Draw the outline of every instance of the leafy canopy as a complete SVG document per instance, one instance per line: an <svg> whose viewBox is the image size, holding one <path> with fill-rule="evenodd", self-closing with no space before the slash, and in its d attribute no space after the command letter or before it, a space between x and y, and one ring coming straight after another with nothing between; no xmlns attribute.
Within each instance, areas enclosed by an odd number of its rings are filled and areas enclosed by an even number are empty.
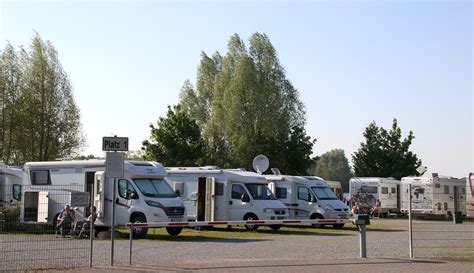
<svg viewBox="0 0 474 273"><path fill-rule="evenodd" d="M408 150L414 138L413 131L409 132L408 136L403 139L401 130L398 126L396 119L393 119L392 128L388 131L381 127L378 127L374 121L366 128L364 134L365 142L361 142L361 147L352 156L354 171L356 176L379 177L392 177L398 179L402 177L416 174L416 170L421 164L421 162L414 153Z"/></svg>

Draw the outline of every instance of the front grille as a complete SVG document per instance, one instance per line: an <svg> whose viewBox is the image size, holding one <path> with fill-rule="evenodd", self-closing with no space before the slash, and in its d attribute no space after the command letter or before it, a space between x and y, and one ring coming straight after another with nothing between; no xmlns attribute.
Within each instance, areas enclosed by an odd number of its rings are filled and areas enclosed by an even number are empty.
<svg viewBox="0 0 474 273"><path fill-rule="evenodd" d="M171 217L174 216L183 216L185 208L183 207L168 207L164 209L167 216Z"/></svg>
<svg viewBox="0 0 474 273"><path fill-rule="evenodd" d="M284 210L275 210L275 214L278 215L282 215L286 214L286 211Z"/></svg>

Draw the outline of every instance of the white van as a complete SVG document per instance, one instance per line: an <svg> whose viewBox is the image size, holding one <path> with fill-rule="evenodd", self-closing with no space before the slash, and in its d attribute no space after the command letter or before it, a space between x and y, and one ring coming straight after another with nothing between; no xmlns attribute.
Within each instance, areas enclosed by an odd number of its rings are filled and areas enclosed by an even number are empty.
<svg viewBox="0 0 474 273"><path fill-rule="evenodd" d="M340 200L329 187L325 180L319 177L309 176L305 177L299 176L280 175L278 171L276 175L265 175L265 178L270 182L269 186L273 189L277 197L286 205L289 210L290 219L348 219L350 216L349 211L349 207ZM342 228L345 224L335 224L334 228ZM318 224L314 224L315 227L320 227L323 225Z"/></svg>
<svg viewBox="0 0 474 273"><path fill-rule="evenodd" d="M30 162L25 164L24 187L21 218L24 223L54 223L65 204L69 204L73 207L78 207L81 214L87 215L91 204L96 205L98 217L95 223L97 231L109 228L112 224L112 204L116 203L116 225L123 225L129 222L139 223L144 222L181 222L186 219L186 210L181 200L163 179L167 172L162 165L156 162L134 161L124 161L124 178L117 179L116 194L117 199L113 200L113 178L105 178L105 160L89 160L85 161L70 161ZM142 237L148 233L146 228L133 229L134 235ZM178 227L167 228L169 235L178 235L182 228Z"/></svg>
<svg viewBox="0 0 474 273"><path fill-rule="evenodd" d="M23 174L23 170L17 167L11 167L4 164L0 162L0 206L10 206L16 204L21 201L22 182Z"/></svg>
<svg viewBox="0 0 474 273"><path fill-rule="evenodd" d="M415 177L404 177L401 181L401 213L408 213L409 209L409 201L410 195L409 190L409 186L411 183L412 205L412 214L429 215L451 215L456 211L461 211L463 215L466 215L466 181L463 179L448 177L440 177L437 173L433 173L431 176Z"/></svg>
<svg viewBox="0 0 474 273"><path fill-rule="evenodd" d="M378 199L381 204L381 209L382 213L400 213L400 200L399 196L400 186L400 181L393 178L367 177L355 177L350 179L349 183L350 185L350 190L351 204L358 200L363 210L364 208L368 213Z"/></svg>
<svg viewBox="0 0 474 273"><path fill-rule="evenodd" d="M165 179L175 190L181 197L188 211L188 219L192 221L229 221L252 220L284 220L288 219L288 211L283 203L278 200L267 187L268 181L261 175L256 173L239 170L226 170L215 167L187 167L181 168L177 167L175 168L167 168L167 175ZM259 226L251 225L246 225L246 229L253 230ZM279 226L272 225L271 228L278 230Z"/></svg>

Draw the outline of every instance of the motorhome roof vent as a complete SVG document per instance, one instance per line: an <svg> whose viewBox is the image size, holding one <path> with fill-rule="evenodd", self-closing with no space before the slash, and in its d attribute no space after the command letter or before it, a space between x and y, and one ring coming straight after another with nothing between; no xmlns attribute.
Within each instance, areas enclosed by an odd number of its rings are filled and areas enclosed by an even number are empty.
<svg viewBox="0 0 474 273"><path fill-rule="evenodd" d="M133 165L139 167L147 167L154 166L151 163L145 162L129 162Z"/></svg>
<svg viewBox="0 0 474 273"><path fill-rule="evenodd" d="M275 175L280 176L281 174L280 170L277 168L271 168L272 173Z"/></svg>

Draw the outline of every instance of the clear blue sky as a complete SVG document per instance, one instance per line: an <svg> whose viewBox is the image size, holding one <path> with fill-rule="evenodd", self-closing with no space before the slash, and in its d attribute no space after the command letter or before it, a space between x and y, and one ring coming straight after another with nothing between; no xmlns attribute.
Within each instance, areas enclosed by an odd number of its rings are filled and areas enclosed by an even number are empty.
<svg viewBox="0 0 474 273"><path fill-rule="evenodd" d="M415 138L412 149L432 172L461 177L474 170L473 123L473 5L471 1L402 1L389 1L240 1L224 3L216 1L142 1L135 3L128 1L1 1L0 6L0 47L4 48L7 41L16 47L22 45L28 48L34 29L46 40L50 40L58 50L60 60L70 77L77 102L81 110L83 127L88 139L88 147L83 153L101 155L101 137L113 134L130 137L132 149L138 149L150 133L148 125L164 115L167 105L177 104L180 87L187 78L194 82L201 50L211 54L215 51L225 54L227 41L232 34L237 33L245 40L254 32L264 32L269 36L292 83L299 91L307 111L307 133L318 140L314 148L315 156L337 147L344 149L348 158L359 147L365 127L373 120L385 128L389 128L393 118L397 118L404 134L413 129Z"/></svg>

